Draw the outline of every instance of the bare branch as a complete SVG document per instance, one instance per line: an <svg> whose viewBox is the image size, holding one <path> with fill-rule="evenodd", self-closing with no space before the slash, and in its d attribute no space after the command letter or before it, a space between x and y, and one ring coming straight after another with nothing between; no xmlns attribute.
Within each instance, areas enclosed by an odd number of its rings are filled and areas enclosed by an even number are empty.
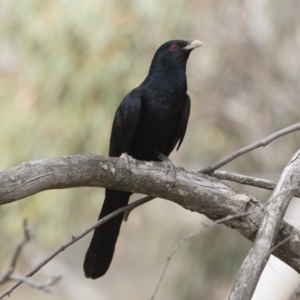
<svg viewBox="0 0 300 300"><path fill-rule="evenodd" d="M172 250L170 254L167 258L166 263L164 267L161 275L158 282L153 294L151 297L151 300L154 300L160 286L164 277L170 262L173 257L179 248L183 243L201 233L207 229L214 226L236 218L240 218L247 215L260 211L262 209L256 209L254 210L242 213L238 213L234 215L230 215L215 221L208 225L203 225L205 226L185 236L179 240Z"/></svg>
<svg viewBox="0 0 300 300"><path fill-rule="evenodd" d="M159 162L151 162L137 161L138 166L132 163L130 176L128 176L128 171L126 162L120 158L106 157L89 154L83 154L64 157L44 159L25 163L0 173L0 205L19 200L45 190L90 186L95 186L140 193L156 197L159 196L166 199L179 200L184 196L189 196L194 195L193 198L199 198L199 192L202 196L206 195L206 191L216 193L214 196L218 196L224 199L231 198L232 192L229 187L219 181L193 171L188 172L182 168L177 168L177 180L173 188L173 177L170 172L167 177L165 173L165 166ZM218 202L214 197L210 197L206 204L212 203L211 207ZM194 194L191 190L195 190Z"/></svg>
<svg viewBox="0 0 300 300"><path fill-rule="evenodd" d="M290 201L300 186L300 148L284 170L277 185L271 197L270 202L265 209L265 213L260 225L253 247L249 252L240 269L228 300L238 300L236 299L250 300L255 290L258 281L268 259L270 254L270 251L275 242L282 218Z"/></svg>
<svg viewBox="0 0 300 300"><path fill-rule="evenodd" d="M26 219L24 219L23 224L23 239L17 244L16 248L12 257L12 259L7 271L6 271L0 279L0 285L8 281L18 281L19 284L24 283L36 289L42 290L49 293L52 291L48 287L52 286L58 282L61 278L61 276L54 276L50 278L45 281L40 283L28 278L28 277L18 274L13 274L14 271L16 266L17 261L25 244L30 240L30 235L28 225ZM0 299L1 299L6 295L10 295L10 293L5 293L7 294L2 294L0 295Z"/></svg>
<svg viewBox="0 0 300 300"><path fill-rule="evenodd" d="M24 283L36 289L41 290L47 293L51 293L51 290L48 288L59 282L62 278L62 276L53 276L43 282L38 282L31 279L26 276L21 275L17 274L13 274L10 276L10 280L13 280L22 283Z"/></svg>
<svg viewBox="0 0 300 300"><path fill-rule="evenodd" d="M252 186L269 190L274 190L275 187L277 183L273 181L244 175L227 171L221 170L216 170L210 175L213 177L222 180L226 180L236 182L241 184L248 185ZM293 196L297 197L300 197L300 191L296 191L298 192Z"/></svg>
<svg viewBox="0 0 300 300"><path fill-rule="evenodd" d="M128 210L130 211L139 206L147 202L144 200L148 197L144 197L128 205L117 210L103 218L94 223L78 235L74 236L69 240L60 246L31 270L24 276L20 276L18 275L11 278L17 282L8 289L1 294L0 295L0 299L2 299L6 296L9 296L12 292L15 289L23 282L28 284L33 287L47 291L49 291L48 287L58 282L61 278L60 276L53 277L52 279L47 281L43 283L38 283L33 281L27 278L33 275L37 272L50 261L61 252L79 240L92 231L117 215L122 213ZM148 198L148 201L152 200Z"/></svg>
<svg viewBox="0 0 300 300"><path fill-rule="evenodd" d="M282 136L298 130L300 130L300 123L297 123L293 125L285 128L270 135L263 139L259 140L259 141L242 148L232 153L211 166L205 168L198 171L204 174L210 174L214 171L227 164L240 156L260 147L264 147L266 146L271 142Z"/></svg>
<svg viewBox="0 0 300 300"><path fill-rule="evenodd" d="M216 170L210 175L213 177L222 180L226 180L236 182L238 183L252 186L269 190L273 190L276 186L276 182L259 178L254 177L240 174L222 170Z"/></svg>
<svg viewBox="0 0 300 300"><path fill-rule="evenodd" d="M0 285L9 280L10 280L10 276L11 276L15 269L16 264L19 257L23 248L25 245L30 239L29 229L28 226L27 221L28 220L24 219L23 224L23 239L18 243L16 247L10 264L6 272L1 276L0 281Z"/></svg>
<svg viewBox="0 0 300 300"><path fill-rule="evenodd" d="M271 248L267 255L268 256L272 254L276 249L291 239L294 238L294 237L290 235L291 236L288 236L284 239L282 240L273 247Z"/></svg>

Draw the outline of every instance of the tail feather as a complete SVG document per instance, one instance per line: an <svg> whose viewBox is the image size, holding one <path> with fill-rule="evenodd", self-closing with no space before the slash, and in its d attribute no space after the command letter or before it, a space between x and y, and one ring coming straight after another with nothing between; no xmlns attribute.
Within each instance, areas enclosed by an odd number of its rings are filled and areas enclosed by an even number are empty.
<svg viewBox="0 0 300 300"><path fill-rule="evenodd" d="M108 270L112 260L114 252L115 246L119 233L121 225L123 218L123 214L120 214L110 220L94 230L93 236L85 257L84 264L83 269L84 267L85 276L88 278L95 279L100 277L104 275ZM99 218L100 219L111 213L117 209L128 204L131 193L121 191L111 190L107 189L105 198Z"/></svg>

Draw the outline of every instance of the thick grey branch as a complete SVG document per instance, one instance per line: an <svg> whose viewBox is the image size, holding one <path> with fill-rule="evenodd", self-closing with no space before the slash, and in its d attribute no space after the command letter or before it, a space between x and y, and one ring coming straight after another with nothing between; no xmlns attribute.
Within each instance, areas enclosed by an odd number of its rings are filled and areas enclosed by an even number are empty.
<svg viewBox="0 0 300 300"><path fill-rule="evenodd" d="M290 201L300 186L300 148L284 170L277 185L274 190L268 204L265 209L264 216L261 222L253 247L249 252L239 271L231 293L229 299L232 300L250 300L255 290L258 281L268 259L270 255L270 251L275 243L275 240L283 217Z"/></svg>
<svg viewBox="0 0 300 300"><path fill-rule="evenodd" d="M214 171L227 164L240 156L260 147L264 147L268 145L269 143L282 136L290 133L294 131L300 130L300 123L297 123L293 125L285 128L270 135L265 138L258 141L254 143L244 147L230 154L213 165L200 170L198 171L204 174L210 174Z"/></svg>
<svg viewBox="0 0 300 300"><path fill-rule="evenodd" d="M164 198L172 201L187 209L204 214L210 219L215 220L231 215L252 210L262 206L256 198L239 192L218 180L197 172L187 171L181 168L177 168L177 179L172 189L173 177L171 172L166 177L165 167L162 163L138 161L138 165L130 164L131 171L129 177L126 161L120 158L112 158L89 154L57 158L45 159L29 162L0 173L0 204L9 203L45 190L63 188L68 188L84 186L94 186L111 188L146 194L151 196ZM275 255L300 273L300 231L283 222L279 233L277 243L290 235L295 237L275 250ZM226 225L238 231L247 238L254 241L260 222L260 214L254 213L238 219L233 219L225 222Z"/></svg>

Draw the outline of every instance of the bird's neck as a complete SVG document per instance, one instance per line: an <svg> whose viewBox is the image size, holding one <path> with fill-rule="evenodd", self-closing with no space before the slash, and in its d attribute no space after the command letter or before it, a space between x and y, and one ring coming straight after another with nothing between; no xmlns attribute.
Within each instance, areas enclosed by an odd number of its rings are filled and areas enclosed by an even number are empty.
<svg viewBox="0 0 300 300"><path fill-rule="evenodd" d="M156 70L153 72L148 74L148 75L144 81L141 85L145 86L145 85L149 88L153 90L168 91L171 93L172 91L177 94L178 92L183 93L185 94L187 90L187 84L186 75L184 71L179 71L178 68L176 69L167 71L165 70L161 70L163 71Z"/></svg>
<svg viewBox="0 0 300 300"><path fill-rule="evenodd" d="M186 69L186 65L187 61L185 60L178 60L175 62L170 63L166 63L160 62L161 63L156 63L156 61L152 61L149 71L148 76L150 76L155 73L160 74L164 73L168 75L173 74L184 73L185 75Z"/></svg>

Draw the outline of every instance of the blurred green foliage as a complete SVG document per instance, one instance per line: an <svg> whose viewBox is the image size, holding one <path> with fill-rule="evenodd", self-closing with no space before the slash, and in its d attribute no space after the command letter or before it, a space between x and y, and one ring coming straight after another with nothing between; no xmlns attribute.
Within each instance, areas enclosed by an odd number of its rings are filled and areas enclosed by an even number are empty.
<svg viewBox="0 0 300 300"><path fill-rule="evenodd" d="M234 150L299 120L299 44L300 39L299 2L274 2L270 0L245 2L235 1L151 1L124 0L103 1L31 0L17 1L1 0L0 8L0 171L30 160L87 152L107 154L111 124L116 108L126 93L139 84L147 74L151 59L157 47L167 40L177 38L202 40L205 46L191 55L187 71L192 110L187 135L179 153L172 154L172 158L179 166L200 168L214 162ZM56 274L63 272L63 263L72 271L55 290L55 299L84 299L89 291L89 299L121 299L142 299L149 298L158 279L166 257L177 240L184 234L198 227L202 218L164 201L155 201L133 213L120 238L114 264L106 277L96 282L84 280L81 267L88 239L80 243L61 256ZM101 189L84 188L45 192L0 208L0 244L0 269L4 271L15 242L22 233L21 225L25 216L34 227L35 235L33 242L45 254L95 220L104 194ZM250 244L237 234L220 226L196 238L176 255L159 294L163 299L225 299L236 271ZM226 169L267 178L275 179L298 146L299 134L294 133L273 143L266 148L254 151L229 165ZM15 294L16 298L44 299L44 295L22 286ZM20 270L24 272L33 264L29 257L39 255L31 253L24 257ZM240 190L248 191L264 200L268 193L238 186ZM77 292L71 293L70 288L76 282Z"/></svg>

